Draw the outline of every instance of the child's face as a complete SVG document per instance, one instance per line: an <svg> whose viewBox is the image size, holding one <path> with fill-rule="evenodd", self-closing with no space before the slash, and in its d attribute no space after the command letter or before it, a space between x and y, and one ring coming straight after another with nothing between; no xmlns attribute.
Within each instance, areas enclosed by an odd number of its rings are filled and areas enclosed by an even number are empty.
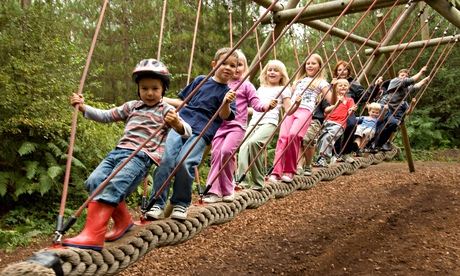
<svg viewBox="0 0 460 276"><path fill-rule="evenodd" d="M342 79L347 79L349 75L349 71L345 65L342 64L338 66L337 71L337 78Z"/></svg>
<svg viewBox="0 0 460 276"><path fill-rule="evenodd" d="M237 80L241 79L242 75L246 68L245 67L244 61L242 59L238 59L238 61L236 71L233 77L233 79Z"/></svg>
<svg viewBox="0 0 460 276"><path fill-rule="evenodd" d="M313 77L316 75L320 68L320 65L318 61L315 57L310 57L307 61L305 65L306 72L307 76L312 77Z"/></svg>
<svg viewBox="0 0 460 276"><path fill-rule="evenodd" d="M163 87L162 81L158 79L146 78L144 78L139 81L138 87L139 85L139 92L141 100L148 106L153 106L158 103L162 99Z"/></svg>
<svg viewBox="0 0 460 276"><path fill-rule="evenodd" d="M222 64L217 70L215 73L214 77L217 82L222 83L228 83L228 81L232 79L236 72L237 67L238 63L238 59L234 56L229 56ZM225 56L226 55L222 55L219 59L218 61L212 61L212 67L214 68Z"/></svg>
<svg viewBox="0 0 460 276"><path fill-rule="evenodd" d="M280 83L282 77L280 72L277 67L273 66L269 66L267 69L267 83L273 86L278 86Z"/></svg>
<svg viewBox="0 0 460 276"><path fill-rule="evenodd" d="M374 118L378 118L379 114L380 114L380 110L376 109L370 109L369 112L369 116Z"/></svg>
<svg viewBox="0 0 460 276"><path fill-rule="evenodd" d="M347 93L349 89L349 85L348 82L341 82L343 81L336 83L337 87L337 91L338 95L342 95L343 96Z"/></svg>
<svg viewBox="0 0 460 276"><path fill-rule="evenodd" d="M406 72L403 72L399 73L398 77L401 79L404 79L408 77L408 74Z"/></svg>

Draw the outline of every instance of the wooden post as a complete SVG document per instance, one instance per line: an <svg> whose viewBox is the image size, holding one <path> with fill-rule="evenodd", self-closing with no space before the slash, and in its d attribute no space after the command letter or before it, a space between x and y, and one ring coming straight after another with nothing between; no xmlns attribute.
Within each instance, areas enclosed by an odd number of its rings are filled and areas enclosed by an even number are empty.
<svg viewBox="0 0 460 276"><path fill-rule="evenodd" d="M410 144L406 126L405 127L405 123L401 123L400 127L400 131L402 136L402 139L405 151L406 157L408 164L410 173L415 172L415 168L411 152Z"/></svg>

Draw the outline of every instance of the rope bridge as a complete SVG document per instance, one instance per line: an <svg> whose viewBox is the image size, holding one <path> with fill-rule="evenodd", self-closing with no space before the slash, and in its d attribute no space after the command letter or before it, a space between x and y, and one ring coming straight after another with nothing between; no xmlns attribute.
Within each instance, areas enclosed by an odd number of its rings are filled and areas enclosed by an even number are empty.
<svg viewBox="0 0 460 276"><path fill-rule="evenodd" d="M34 257L28 260L10 265L1 272L1 276L38 275L113 275L120 272L155 248L182 243L192 238L207 227L222 224L230 221L246 209L252 209L260 207L271 199L282 198L287 196L298 190L308 190L322 181L330 181L342 175L348 175L369 166L390 160L397 154L397 149L386 152L381 152L363 157L356 158L356 163L342 163L315 171L312 176L296 176L291 183L278 182L274 183L268 182L265 189L261 191L256 191L251 189L241 190L235 194L235 200L229 204L223 202L201 206L192 206L186 220L182 221L167 219L154 221L147 225L134 227L124 236L120 240L113 242L106 242L104 249L100 252L75 248L55 249L46 249L35 253ZM58 263L48 264L45 259L53 255L53 261Z"/></svg>

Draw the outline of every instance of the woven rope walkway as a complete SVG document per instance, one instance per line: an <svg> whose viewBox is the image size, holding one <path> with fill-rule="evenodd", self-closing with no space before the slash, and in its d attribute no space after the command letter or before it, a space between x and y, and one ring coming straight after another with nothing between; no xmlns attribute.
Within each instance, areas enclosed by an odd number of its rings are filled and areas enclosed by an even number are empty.
<svg viewBox="0 0 460 276"><path fill-rule="evenodd" d="M106 243L104 249L100 252L75 248L58 249L48 249L35 253L48 252L54 252L59 257L64 275L111 275L116 274L135 262L154 248L181 243L192 238L206 227L227 222L233 219L239 213L248 208L258 208L272 198L282 198L292 193L296 190L308 190L321 181L330 181L343 174L347 175L352 174L360 168L365 168L371 165L390 160L396 155L397 149L389 152L373 154L366 157L357 158L355 163L340 163L329 168L322 169L307 177L297 175L292 183L269 183L263 191L243 190L237 193L235 199L232 203L219 203L202 206L194 206L189 209L188 218L184 221L178 221L171 219L166 219L152 222L144 227L134 227L122 238L116 242ZM2 271L0 275L55 275L54 270L38 263L29 260L9 265Z"/></svg>

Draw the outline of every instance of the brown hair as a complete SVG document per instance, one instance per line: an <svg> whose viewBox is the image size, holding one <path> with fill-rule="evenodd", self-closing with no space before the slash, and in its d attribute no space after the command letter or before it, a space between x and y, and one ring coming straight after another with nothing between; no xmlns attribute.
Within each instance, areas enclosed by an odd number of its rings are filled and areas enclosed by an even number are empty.
<svg viewBox="0 0 460 276"><path fill-rule="evenodd" d="M348 76L346 77L350 77L351 75L351 65L347 62L343 60L339 60L336 65L333 71L333 78L337 78L338 76L338 70L339 66L343 65L348 71Z"/></svg>

